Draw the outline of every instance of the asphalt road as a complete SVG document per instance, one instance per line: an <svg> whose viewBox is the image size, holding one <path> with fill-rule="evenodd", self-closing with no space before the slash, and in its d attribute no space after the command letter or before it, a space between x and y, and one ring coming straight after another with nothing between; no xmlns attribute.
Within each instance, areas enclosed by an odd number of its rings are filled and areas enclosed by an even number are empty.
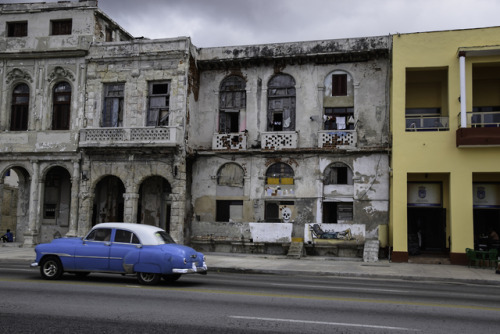
<svg viewBox="0 0 500 334"><path fill-rule="evenodd" d="M95 274L83 279L68 274L61 281L43 281L37 270L26 268L26 264L0 263L0 333L231 333L486 333L500 333L500 287L463 284L450 284L430 282L416 282L328 277L232 274L228 273L210 273L206 276L188 274L175 283L163 283L154 287L139 286L135 277Z"/></svg>

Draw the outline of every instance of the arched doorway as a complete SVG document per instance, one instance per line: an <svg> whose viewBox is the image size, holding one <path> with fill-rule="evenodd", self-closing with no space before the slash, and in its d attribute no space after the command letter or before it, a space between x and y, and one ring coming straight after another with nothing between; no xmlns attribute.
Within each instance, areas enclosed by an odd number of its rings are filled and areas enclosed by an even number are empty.
<svg viewBox="0 0 500 334"><path fill-rule="evenodd" d="M24 232L29 230L29 214L30 192L30 176L26 169L19 167L14 167L3 173L2 178L3 182L1 187L0 202L0 233L3 235L9 228L13 233L15 242L24 243Z"/></svg>
<svg viewBox="0 0 500 334"><path fill-rule="evenodd" d="M104 222L123 222L124 216L124 198L125 188L123 183L117 176L105 176L96 186L93 207L92 226Z"/></svg>
<svg viewBox="0 0 500 334"><path fill-rule="evenodd" d="M171 200L170 202L171 187L168 181L162 177L158 176L153 176L146 179L141 185L139 190L138 213L137 222L143 224L157 226L169 232L170 232L170 222Z"/></svg>

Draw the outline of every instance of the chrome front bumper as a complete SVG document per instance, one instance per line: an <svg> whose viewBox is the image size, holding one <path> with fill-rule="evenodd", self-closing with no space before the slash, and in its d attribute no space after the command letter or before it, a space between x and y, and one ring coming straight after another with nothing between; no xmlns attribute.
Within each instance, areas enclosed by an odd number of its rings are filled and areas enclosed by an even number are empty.
<svg viewBox="0 0 500 334"><path fill-rule="evenodd" d="M34 262L30 264L30 267L33 268L38 267L39 263L38 265L38 262Z"/></svg>
<svg viewBox="0 0 500 334"><path fill-rule="evenodd" d="M178 268L174 268L172 271L173 273L180 274L201 273L206 273L208 269L206 264L204 261L203 264L201 267L197 267L194 262L191 268L184 268L182 269Z"/></svg>

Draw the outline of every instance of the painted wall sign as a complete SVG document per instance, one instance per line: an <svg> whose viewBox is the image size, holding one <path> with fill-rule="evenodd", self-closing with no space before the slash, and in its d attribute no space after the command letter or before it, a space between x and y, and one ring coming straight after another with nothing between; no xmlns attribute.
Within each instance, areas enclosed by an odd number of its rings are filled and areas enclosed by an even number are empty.
<svg viewBox="0 0 500 334"><path fill-rule="evenodd" d="M407 192L407 200L408 206L437 207L441 207L442 205L441 183L408 183Z"/></svg>
<svg viewBox="0 0 500 334"><path fill-rule="evenodd" d="M473 208L500 208L500 185L493 183L473 183Z"/></svg>

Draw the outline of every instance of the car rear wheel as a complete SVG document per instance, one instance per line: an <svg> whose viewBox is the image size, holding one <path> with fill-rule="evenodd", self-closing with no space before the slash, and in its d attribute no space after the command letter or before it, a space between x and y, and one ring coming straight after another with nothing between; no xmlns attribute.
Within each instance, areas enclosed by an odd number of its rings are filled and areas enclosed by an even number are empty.
<svg viewBox="0 0 500 334"><path fill-rule="evenodd" d="M163 275L163 279L168 282L173 282L178 280L181 276L181 274L171 274L167 275Z"/></svg>
<svg viewBox="0 0 500 334"><path fill-rule="evenodd" d="M137 273L137 278L140 284L147 285L156 285L160 281L161 277L159 274L153 273Z"/></svg>
<svg viewBox="0 0 500 334"><path fill-rule="evenodd" d="M50 256L43 259L40 265L40 270L41 276L43 279L50 280L55 280L59 279L62 275L63 273L63 269L62 265L60 261L57 257L54 256Z"/></svg>

